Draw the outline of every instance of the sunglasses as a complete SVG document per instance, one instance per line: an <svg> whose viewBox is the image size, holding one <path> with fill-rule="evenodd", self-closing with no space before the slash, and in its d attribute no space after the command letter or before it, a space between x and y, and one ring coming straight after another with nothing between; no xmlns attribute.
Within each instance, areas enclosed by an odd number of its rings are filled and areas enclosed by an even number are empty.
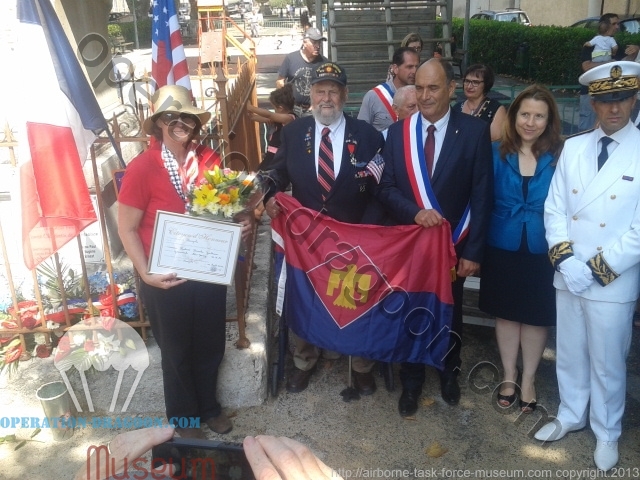
<svg viewBox="0 0 640 480"><path fill-rule="evenodd" d="M192 129L196 127L198 123L198 119L194 115L185 113L173 112L166 112L161 115L160 119L165 125L169 126L173 123L178 121L188 127Z"/></svg>

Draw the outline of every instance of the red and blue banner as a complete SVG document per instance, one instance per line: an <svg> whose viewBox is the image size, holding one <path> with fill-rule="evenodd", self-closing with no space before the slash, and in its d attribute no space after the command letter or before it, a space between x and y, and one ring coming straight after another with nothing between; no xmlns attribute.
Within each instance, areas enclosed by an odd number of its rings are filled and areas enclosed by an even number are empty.
<svg viewBox="0 0 640 480"><path fill-rule="evenodd" d="M284 314L289 327L300 337L320 347L352 355L389 362L417 362L442 368L448 348L453 306L450 273L456 262L449 223L427 229L416 225L406 225L390 227L346 224L304 207L288 195L277 194L276 199L283 213L272 221L273 237L276 243L276 270L280 291L284 290Z"/></svg>

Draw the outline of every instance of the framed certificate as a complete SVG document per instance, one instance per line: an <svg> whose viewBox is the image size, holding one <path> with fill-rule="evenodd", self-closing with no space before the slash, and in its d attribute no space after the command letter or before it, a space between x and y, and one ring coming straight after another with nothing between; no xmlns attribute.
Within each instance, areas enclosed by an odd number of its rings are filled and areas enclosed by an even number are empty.
<svg viewBox="0 0 640 480"><path fill-rule="evenodd" d="M237 261L241 238L241 225L163 211L157 211L148 267L149 273L169 273L174 272L181 278L231 286Z"/></svg>

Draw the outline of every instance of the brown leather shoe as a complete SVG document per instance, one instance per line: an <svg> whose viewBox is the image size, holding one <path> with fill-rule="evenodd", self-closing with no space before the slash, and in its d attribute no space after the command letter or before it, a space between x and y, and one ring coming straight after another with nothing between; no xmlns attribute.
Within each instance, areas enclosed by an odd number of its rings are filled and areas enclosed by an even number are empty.
<svg viewBox="0 0 640 480"><path fill-rule="evenodd" d="M204 433L200 428L191 428L175 427L175 432L182 438L189 438L206 439L206 435Z"/></svg>
<svg viewBox="0 0 640 480"><path fill-rule="evenodd" d="M376 390L376 386L373 374L370 372L363 373L354 371L352 371L354 383L354 385L361 395L369 395L373 394Z"/></svg>
<svg viewBox="0 0 640 480"><path fill-rule="evenodd" d="M294 371L290 375L287 381L286 386L286 390L291 393L298 393L304 391L308 386L309 381L315 369L315 366L309 370L304 371L294 367Z"/></svg>
<svg viewBox="0 0 640 480"><path fill-rule="evenodd" d="M217 417L213 417L209 419L205 422L213 432L220 434L224 434L228 433L232 430L233 426L231 421L224 413L220 413Z"/></svg>

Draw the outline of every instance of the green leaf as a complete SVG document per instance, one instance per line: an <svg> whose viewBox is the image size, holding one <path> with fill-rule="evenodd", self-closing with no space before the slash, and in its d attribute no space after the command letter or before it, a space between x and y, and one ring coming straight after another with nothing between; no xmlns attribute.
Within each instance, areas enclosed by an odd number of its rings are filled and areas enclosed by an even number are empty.
<svg viewBox="0 0 640 480"><path fill-rule="evenodd" d="M33 438L41 432L41 430L42 429L38 428L34 430L30 436L30 438Z"/></svg>
<svg viewBox="0 0 640 480"><path fill-rule="evenodd" d="M23 440L15 446L14 451L16 451L21 448L25 445L26 445L26 440Z"/></svg>
<svg viewBox="0 0 640 480"><path fill-rule="evenodd" d="M130 338L128 338L125 342L125 346L129 348L129 349L136 350L136 346L134 341Z"/></svg>

